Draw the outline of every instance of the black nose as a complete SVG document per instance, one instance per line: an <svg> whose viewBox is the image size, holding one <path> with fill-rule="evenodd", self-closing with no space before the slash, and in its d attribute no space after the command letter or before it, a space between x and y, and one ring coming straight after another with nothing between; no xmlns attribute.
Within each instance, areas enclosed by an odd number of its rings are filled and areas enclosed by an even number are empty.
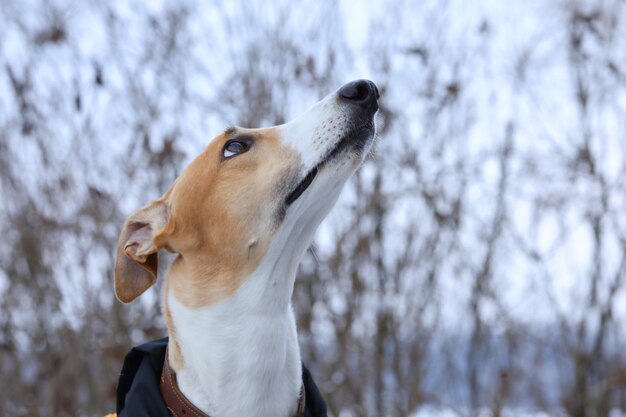
<svg viewBox="0 0 626 417"><path fill-rule="evenodd" d="M379 97L379 93L377 87L372 81L366 80L358 80L349 83L340 88L338 92L339 96L345 101L349 103L359 105L365 108L373 107L377 108L377 100Z"/></svg>

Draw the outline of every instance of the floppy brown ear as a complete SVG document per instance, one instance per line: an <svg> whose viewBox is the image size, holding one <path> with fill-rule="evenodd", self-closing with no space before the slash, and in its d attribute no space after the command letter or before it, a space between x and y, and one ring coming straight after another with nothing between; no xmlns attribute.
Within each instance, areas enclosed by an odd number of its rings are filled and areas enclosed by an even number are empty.
<svg viewBox="0 0 626 417"><path fill-rule="evenodd" d="M169 215L166 205L161 201L154 201L129 217L126 221L121 232L117 247L114 282L115 293L120 302L127 303L132 301L153 285L157 280L158 258L157 253L163 243L156 244L154 239L167 224Z"/></svg>

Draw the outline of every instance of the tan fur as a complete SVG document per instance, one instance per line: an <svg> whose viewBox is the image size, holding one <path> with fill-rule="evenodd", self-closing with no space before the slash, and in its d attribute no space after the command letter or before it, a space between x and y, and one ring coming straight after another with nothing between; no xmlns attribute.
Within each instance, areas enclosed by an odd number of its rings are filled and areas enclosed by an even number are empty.
<svg viewBox="0 0 626 417"><path fill-rule="evenodd" d="M178 372L184 364L167 299L169 291L173 291L176 299L191 308L208 306L232 295L261 262L277 226L275 217L282 199L278 198L280 179L289 177L289 171L297 168L298 158L293 150L281 145L276 130L271 129L239 130L234 133L225 133L215 138L207 148L188 166L164 195L132 215L125 223L118 244L115 274L115 293L121 302L130 302L155 283L157 271L157 250L164 248L179 254L170 267L163 291L162 309L170 335L169 358L172 368ZM244 134L253 138L253 144L247 152L222 162L222 151L225 141ZM152 240L146 241L133 229L142 224L150 224Z"/></svg>
<svg viewBox="0 0 626 417"><path fill-rule="evenodd" d="M166 325L169 330L168 359L173 370L177 372L183 368L184 362L179 343L175 326L174 327L173 319L169 307L167 298L168 290L168 284L166 280L163 291L162 306L162 311L165 319Z"/></svg>
<svg viewBox="0 0 626 417"><path fill-rule="evenodd" d="M276 129L241 129L218 136L184 171L165 194L153 204L167 205L168 221L160 230L153 231L153 247L157 249L163 247L178 254L169 271L165 293L172 290L177 299L191 309L208 306L231 296L261 262L277 226L276 215L284 197L277 185L297 168L299 162L296 152L281 144ZM132 257L122 249L127 245L128 233L122 232L116 261L125 268L116 269L116 293L122 302L130 301L154 283L154 275L147 276L144 272L151 263ZM253 138L253 144L247 152L224 161L220 160L225 141L244 134ZM125 283L134 283L136 287L124 288ZM132 267L134 261L143 268ZM167 321L167 305L163 303ZM127 274L132 274L135 278L129 279ZM126 221L137 217L137 213Z"/></svg>
<svg viewBox="0 0 626 417"><path fill-rule="evenodd" d="M231 296L260 263L277 226L274 216L281 201L276 197L279 190L275 187L281 177L288 177L283 170L298 167L295 151L282 147L273 129L245 131L255 138L252 148L247 152L225 161L220 161L223 145L228 138L224 136L218 137L181 175L171 189L171 214L175 223L175 232L167 239L167 245L181 255L173 263L168 275L169 287L179 301L191 308L207 306Z"/></svg>

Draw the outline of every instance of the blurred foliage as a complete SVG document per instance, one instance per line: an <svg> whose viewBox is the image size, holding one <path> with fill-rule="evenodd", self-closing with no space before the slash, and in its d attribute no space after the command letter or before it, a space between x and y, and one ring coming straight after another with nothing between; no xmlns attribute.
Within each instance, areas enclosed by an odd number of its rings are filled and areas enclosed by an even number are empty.
<svg viewBox="0 0 626 417"><path fill-rule="evenodd" d="M113 255L119 229L129 212L161 194L191 158L227 125L266 126L284 122L348 80L367 77L377 82L382 95L377 149L354 178L303 260L294 296L303 359L313 371L334 416L405 416L425 405L441 406L463 416L487 409L494 416L527 407L579 417L606 416L613 409L626 410L625 292L626 258L626 3L618 0L506 2L418 1L373 2L370 8L335 1L207 3L187 1L154 6L144 2L4 1L0 4L0 232L0 414L8 416L97 416L114 409L115 386L124 355L132 345L166 334L155 288L128 307L115 302L112 290Z"/></svg>

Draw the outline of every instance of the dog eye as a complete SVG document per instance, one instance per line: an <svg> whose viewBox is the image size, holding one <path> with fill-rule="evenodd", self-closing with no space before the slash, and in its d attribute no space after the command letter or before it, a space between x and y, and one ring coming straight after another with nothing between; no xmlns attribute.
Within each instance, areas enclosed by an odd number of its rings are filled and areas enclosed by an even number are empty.
<svg viewBox="0 0 626 417"><path fill-rule="evenodd" d="M251 142L250 138L245 138L236 139L228 141L224 146L222 156L222 160L224 160L245 152L250 148Z"/></svg>

